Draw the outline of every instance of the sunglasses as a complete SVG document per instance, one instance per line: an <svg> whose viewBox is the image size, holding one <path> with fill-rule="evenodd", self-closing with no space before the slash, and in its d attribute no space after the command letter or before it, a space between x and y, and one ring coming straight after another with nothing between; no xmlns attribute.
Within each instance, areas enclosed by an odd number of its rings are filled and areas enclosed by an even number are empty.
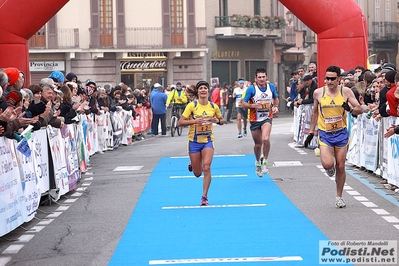
<svg viewBox="0 0 399 266"><path fill-rule="evenodd" d="M337 79L337 77L325 77L326 80L333 81Z"/></svg>

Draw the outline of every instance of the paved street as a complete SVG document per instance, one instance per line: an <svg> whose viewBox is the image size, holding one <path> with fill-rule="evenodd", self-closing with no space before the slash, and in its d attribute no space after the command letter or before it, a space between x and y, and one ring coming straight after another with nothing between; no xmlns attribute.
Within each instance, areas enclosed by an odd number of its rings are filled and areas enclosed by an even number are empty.
<svg viewBox="0 0 399 266"><path fill-rule="evenodd" d="M172 265L193 263L200 265L218 264L235 260L243 265L318 265L319 240L397 240L399 225L398 196L385 195L393 192L383 188L377 177L348 165L348 176L344 194L348 207L344 209L335 209L335 183L322 170L320 160L311 149L294 148L291 130L292 115L283 113L273 120L272 147L269 158L270 173L261 179L255 175L252 137L248 136L238 140L236 123L215 127L216 149L212 169L213 179L209 194L210 208L198 208L202 190L202 179L193 177L187 170L188 157L186 152L187 128L181 137L149 137L130 146L123 146L113 151L95 155L91 159L91 167L83 177L77 190L62 197L58 202L41 206L36 219L2 238L0 242L0 265Z"/></svg>

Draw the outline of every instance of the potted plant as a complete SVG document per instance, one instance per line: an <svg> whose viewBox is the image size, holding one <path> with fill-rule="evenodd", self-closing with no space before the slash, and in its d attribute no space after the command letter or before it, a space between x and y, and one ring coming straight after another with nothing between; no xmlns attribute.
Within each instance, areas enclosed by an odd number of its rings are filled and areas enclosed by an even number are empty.
<svg viewBox="0 0 399 266"><path fill-rule="evenodd" d="M285 28L287 26L286 19L284 17L280 17L279 22L280 26L279 24L280 28Z"/></svg>
<svg viewBox="0 0 399 266"><path fill-rule="evenodd" d="M237 19L237 14L233 14L231 17L232 22L233 21L236 21Z"/></svg>
<svg viewBox="0 0 399 266"><path fill-rule="evenodd" d="M248 16L249 19L247 23L247 26L251 28L255 28L256 27L256 23L254 17Z"/></svg>
<svg viewBox="0 0 399 266"><path fill-rule="evenodd" d="M260 20L260 16L257 14L255 14L253 18L255 22L258 22Z"/></svg>
<svg viewBox="0 0 399 266"><path fill-rule="evenodd" d="M238 28L239 27L245 27L246 23L244 17L241 15L236 15L236 20Z"/></svg>
<svg viewBox="0 0 399 266"><path fill-rule="evenodd" d="M266 21L265 17L259 17L259 22L260 28L266 28Z"/></svg>

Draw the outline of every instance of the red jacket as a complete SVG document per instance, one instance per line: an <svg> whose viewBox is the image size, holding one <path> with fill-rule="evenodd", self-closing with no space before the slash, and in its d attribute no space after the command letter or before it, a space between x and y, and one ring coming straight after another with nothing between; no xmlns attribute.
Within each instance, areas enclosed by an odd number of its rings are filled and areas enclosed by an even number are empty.
<svg viewBox="0 0 399 266"><path fill-rule="evenodd" d="M389 90L386 95L387 101L388 101L389 109L388 114L392 116L399 117L397 107L399 103L399 99L395 97L394 93L396 89L396 85L395 84L391 84L391 86Z"/></svg>
<svg viewBox="0 0 399 266"><path fill-rule="evenodd" d="M220 90L219 88L215 88L212 93L211 97L211 101L219 106L220 106L221 101L220 96Z"/></svg>

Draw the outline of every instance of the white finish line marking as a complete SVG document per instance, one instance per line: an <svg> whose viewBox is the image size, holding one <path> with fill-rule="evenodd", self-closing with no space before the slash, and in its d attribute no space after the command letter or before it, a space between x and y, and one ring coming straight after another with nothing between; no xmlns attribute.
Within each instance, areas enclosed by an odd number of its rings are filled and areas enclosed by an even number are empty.
<svg viewBox="0 0 399 266"><path fill-rule="evenodd" d="M23 235L18 238L18 241L21 242L28 242L36 235L30 234L25 234L27 235Z"/></svg>
<svg viewBox="0 0 399 266"><path fill-rule="evenodd" d="M1 253L4 254L14 254L18 253L19 250L25 246L22 244L14 244L12 245L11 245Z"/></svg>
<svg viewBox="0 0 399 266"><path fill-rule="evenodd" d="M394 216L383 216L381 217L387 221L387 222L392 223L398 223L399 221L399 219Z"/></svg>
<svg viewBox="0 0 399 266"><path fill-rule="evenodd" d="M116 167L113 171L135 171L140 170L144 167L142 166L120 166Z"/></svg>
<svg viewBox="0 0 399 266"><path fill-rule="evenodd" d="M246 174L238 174L234 175L212 175L212 178L217 178L234 177L248 177L248 175ZM187 175L185 176L170 176L170 178L198 178L192 175ZM199 176L202 177L203 177L203 175Z"/></svg>
<svg viewBox="0 0 399 266"><path fill-rule="evenodd" d="M183 259L161 260L151 260L149 261L149 265L157 265L178 264L190 264L207 263L211 263L246 262L266 262L271 261L269 262L276 261L303 261L302 257L298 256L285 256L283 257L253 257L231 258L213 258L191 259Z"/></svg>
<svg viewBox="0 0 399 266"><path fill-rule="evenodd" d="M383 209L372 209L374 212L380 215L389 215L390 213Z"/></svg>
<svg viewBox="0 0 399 266"><path fill-rule="evenodd" d="M299 161L276 161L278 162L274 162L273 165L274 167L278 167L295 166L302 166L303 164Z"/></svg>
<svg viewBox="0 0 399 266"><path fill-rule="evenodd" d="M226 208L245 207L263 207L267 205L265 204L222 204L220 205L215 205L199 206L195 205L191 206L172 206L162 207L162 209L189 209L208 208Z"/></svg>

